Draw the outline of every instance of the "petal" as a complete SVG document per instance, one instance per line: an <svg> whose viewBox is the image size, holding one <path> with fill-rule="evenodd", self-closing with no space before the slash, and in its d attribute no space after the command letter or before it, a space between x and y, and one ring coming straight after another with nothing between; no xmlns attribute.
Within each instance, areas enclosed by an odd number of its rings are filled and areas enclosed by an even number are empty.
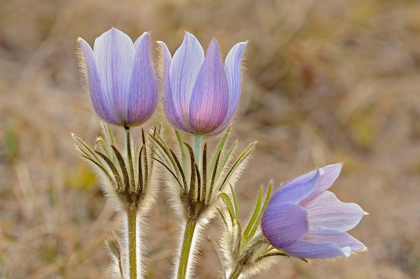
<svg viewBox="0 0 420 279"><path fill-rule="evenodd" d="M182 45L178 49L173 56L170 67L170 79L173 98L179 112L184 123L189 123L189 109L192 92L196 79L204 60L204 51L197 39L190 33L186 32Z"/></svg>
<svg viewBox="0 0 420 279"><path fill-rule="evenodd" d="M81 52L83 59L82 63L87 75L87 81L93 106L96 112L100 118L109 123L115 124L117 125L121 123L117 120L114 116L102 88L101 81L98 74L96 63L93 50L87 42L83 39L79 38L78 42Z"/></svg>
<svg viewBox="0 0 420 279"><path fill-rule="evenodd" d="M216 131L212 133L214 135L219 133L227 127L230 122L237 107L241 91L241 71L243 54L246 46L247 42L242 42L237 44L231 49L226 58L225 63L225 70L229 88L229 102L227 114L222 123Z"/></svg>
<svg viewBox="0 0 420 279"><path fill-rule="evenodd" d="M275 204L284 203L298 203L312 192L319 180L321 176L319 169L318 171L314 171L303 175L290 181L276 191L269 202Z"/></svg>
<svg viewBox="0 0 420 279"><path fill-rule="evenodd" d="M276 247L281 248L289 246L296 242L308 232L307 213L305 209L295 204L280 204L278 205L269 205L263 215L261 223L262 230L264 235L271 244Z"/></svg>
<svg viewBox="0 0 420 279"><path fill-rule="evenodd" d="M305 206L305 208L308 212L309 230L311 232L332 233L349 231L355 227L361 220L364 215L364 212L360 206L354 203L342 203L332 192L326 191L314 199Z"/></svg>
<svg viewBox="0 0 420 279"><path fill-rule="evenodd" d="M229 92L228 83L219 51L219 47L216 40L213 39L210 43L206 55L206 57L201 68L194 86L191 100L189 113L190 117L190 124L193 131L197 134L207 134L213 132L221 124L227 113L229 98Z"/></svg>
<svg viewBox="0 0 420 279"><path fill-rule="evenodd" d="M340 174L342 168L342 164L333 164L324 167L321 169L325 172L321 175L321 177L315 188L311 194L303 200L299 203L303 206L313 199L314 198L324 192L333 185L333 184Z"/></svg>
<svg viewBox="0 0 420 279"><path fill-rule="evenodd" d="M300 240L288 247L283 249L285 252L293 256L303 258L315 258L324 259L338 257L348 257L351 253L351 249L348 247L341 248L336 244L331 242L325 243L314 243L302 240Z"/></svg>
<svg viewBox="0 0 420 279"><path fill-rule="evenodd" d="M163 42L157 42L160 44L162 53L163 81L164 103L164 108L165 114L169 122L174 126L179 129L183 130L187 132L191 132L187 126L182 122L178 108L175 101L173 92L171 89L170 77L171 55L165 43Z"/></svg>
<svg viewBox="0 0 420 279"><path fill-rule="evenodd" d="M151 57L150 42L150 35L146 32L137 39L134 45L135 53L134 64L128 94L128 116L127 121L129 125L133 126L141 124L151 116L156 108L158 96L158 88L157 81Z"/></svg>
<svg viewBox="0 0 420 279"><path fill-rule="evenodd" d="M351 249L351 252L354 252L362 250L366 248L364 244L358 240L347 233L342 233L338 232L334 234L325 234L309 233L301 240L303 240L314 243L324 243L331 242L336 244L339 248L343 248L348 247Z"/></svg>
<svg viewBox="0 0 420 279"><path fill-rule="evenodd" d="M132 74L134 58L134 46L131 39L124 33L114 28L111 29L103 34L95 40L94 49L98 72L102 82L102 87L115 116L121 124L126 124L128 117L128 91Z"/></svg>

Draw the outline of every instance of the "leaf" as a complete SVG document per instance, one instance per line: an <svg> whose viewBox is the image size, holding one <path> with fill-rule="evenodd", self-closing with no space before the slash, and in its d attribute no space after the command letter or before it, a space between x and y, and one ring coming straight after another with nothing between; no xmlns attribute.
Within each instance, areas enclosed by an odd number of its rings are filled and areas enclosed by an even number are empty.
<svg viewBox="0 0 420 279"><path fill-rule="evenodd" d="M263 214L267 206L269 200L271 196L272 190L272 182L270 182L269 186L265 199L263 206L259 213L259 215L252 229L250 234L250 238L252 238L260 225L262 217Z"/></svg>
<svg viewBox="0 0 420 279"><path fill-rule="evenodd" d="M238 221L239 217L239 213L237 199L233 188L231 184L230 185L231 193L233 198L235 210L235 219L237 219Z"/></svg>
<svg viewBox="0 0 420 279"><path fill-rule="evenodd" d="M214 154L210 164L209 171L209 173L212 173L216 163L217 157L219 157L218 153L222 151L226 142L227 139L230 132L230 126L226 131L223 138L222 139L219 144L217 149Z"/></svg>
<svg viewBox="0 0 420 279"><path fill-rule="evenodd" d="M182 138L179 132L175 130L176 136L177 137L181 152L183 167L184 170L187 169L187 161L186 152L183 139Z"/></svg>
<svg viewBox="0 0 420 279"><path fill-rule="evenodd" d="M232 221L232 225L234 224L235 216L236 216L232 202L229 196L225 193L221 193L220 192L219 197L221 197L228 210L228 212L230 216Z"/></svg>
<svg viewBox="0 0 420 279"><path fill-rule="evenodd" d="M246 244L249 240L251 238L250 233L259 215L261 207L262 199L262 187L260 187L257 201L256 206L254 210L253 214L244 232L244 244Z"/></svg>

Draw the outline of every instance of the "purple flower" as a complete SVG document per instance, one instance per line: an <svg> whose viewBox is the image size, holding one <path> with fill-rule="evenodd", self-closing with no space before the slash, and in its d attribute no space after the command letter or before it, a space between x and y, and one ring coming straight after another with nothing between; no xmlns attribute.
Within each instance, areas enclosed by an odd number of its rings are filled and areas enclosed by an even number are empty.
<svg viewBox="0 0 420 279"><path fill-rule="evenodd" d="M197 39L191 34L186 32L183 42L172 58L167 46L161 41L163 57L163 75L164 109L167 118L172 125L181 130L199 135L214 135L219 133L229 125L238 103L241 89L241 64L246 42L242 42L235 45L226 57L224 66L222 62L217 41L213 39L210 43L205 57L203 49Z"/></svg>
<svg viewBox="0 0 420 279"><path fill-rule="evenodd" d="M339 256L348 257L351 253L365 248L364 244L351 236L347 232L355 227L361 220L365 213L360 206L354 203L343 203L331 192L326 190L332 185L339 175L341 170L341 164L329 165L301 176L287 183L273 194L263 215L262 226L263 233L271 245L281 249L293 256L304 258L331 258Z"/></svg>
<svg viewBox="0 0 420 279"><path fill-rule="evenodd" d="M157 81L151 58L150 45L150 38L147 32L138 38L134 44L130 38L125 33L113 28L100 36L95 41L93 50L85 40L79 38L78 42L81 52L88 83L89 90L94 109L101 119L112 124L124 126L134 126L139 125L149 119L156 107L158 96L158 88Z"/></svg>

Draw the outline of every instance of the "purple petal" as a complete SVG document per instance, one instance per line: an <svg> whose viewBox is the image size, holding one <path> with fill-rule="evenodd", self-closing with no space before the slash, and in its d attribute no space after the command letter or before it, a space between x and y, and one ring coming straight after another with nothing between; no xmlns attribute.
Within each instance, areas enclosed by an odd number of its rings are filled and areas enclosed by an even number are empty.
<svg viewBox="0 0 420 279"><path fill-rule="evenodd" d="M342 233L338 232L334 234L323 234L309 233L301 240L303 240L314 243L324 243L331 242L335 243L341 250L341 248L350 247L352 253L353 252L354 252L362 250L366 248L364 244L358 240L347 233Z"/></svg>
<svg viewBox="0 0 420 279"><path fill-rule="evenodd" d="M206 53L206 57L201 68L194 86L191 100L189 113L190 117L190 125L195 134L205 134L213 132L222 122L226 115L228 107L229 95L228 83L221 58L220 59L219 47L216 40L212 40Z"/></svg>
<svg viewBox="0 0 420 279"><path fill-rule="evenodd" d="M345 232L351 230L359 223L364 215L364 212L360 206L354 203L342 203L332 192L326 191L314 199L305 206L305 208L308 212L309 229L310 233L315 232L328 233Z"/></svg>
<svg viewBox="0 0 420 279"><path fill-rule="evenodd" d="M170 79L173 98L177 107L177 110L180 114L182 121L188 125L189 125L189 112L191 96L196 79L204 60L204 51L197 39L190 33L186 32L183 42L174 55L170 67Z"/></svg>
<svg viewBox="0 0 420 279"><path fill-rule="evenodd" d="M303 206L313 199L314 198L324 192L333 185L333 184L340 174L342 166L342 164L334 164L323 167L322 169L324 172L321 176L321 177L314 190L310 195L299 203Z"/></svg>
<svg viewBox="0 0 420 279"><path fill-rule="evenodd" d="M158 96L158 88L157 81L151 57L150 44L150 35L146 32L137 39L134 45L135 50L134 65L132 71L129 91L128 92L128 116L127 121L132 126L138 125L150 118L156 108Z"/></svg>
<svg viewBox="0 0 420 279"><path fill-rule="evenodd" d="M318 170L303 175L290 181L283 186L275 192L271 199L269 203L271 204L288 203L298 203L312 192L319 180L321 176L319 170Z"/></svg>
<svg viewBox="0 0 420 279"><path fill-rule="evenodd" d="M99 76L102 82L102 86L109 105L114 112L115 116L121 124L126 124L128 119L128 113L129 85L132 74L135 51L132 41L126 34L114 28L111 29L103 34L95 40L94 48L95 58Z"/></svg>
<svg viewBox="0 0 420 279"><path fill-rule="evenodd" d="M116 125L120 124L118 120L113 116L112 111L106 98L103 91L101 81L98 74L94 53L89 44L83 39L79 38L79 41L78 41L83 57L84 66L86 70L88 84L91 98L93 106L96 112L100 118L109 123L116 124Z"/></svg>
<svg viewBox="0 0 420 279"><path fill-rule="evenodd" d="M163 81L164 103L164 108L165 114L168 120L171 124L177 128L185 131L190 132L189 128L183 123L179 112L178 107L175 102L173 93L171 89L170 77L171 55L165 43L163 42L157 42L161 45L163 68Z"/></svg>
<svg viewBox="0 0 420 279"><path fill-rule="evenodd" d="M315 258L324 259L338 257L348 257L351 253L351 248L347 247L341 248L336 244L331 242L318 244L319 243L314 243L302 240L300 240L288 247L283 249L285 252L293 256L303 258Z"/></svg>
<svg viewBox="0 0 420 279"><path fill-rule="evenodd" d="M281 248L289 246L296 242L308 232L307 211L298 205L292 204L277 204L275 205L269 205L265 211L262 218L261 225L263 233L269 242L274 246Z"/></svg>
<svg viewBox="0 0 420 279"><path fill-rule="evenodd" d="M214 135L219 133L227 127L230 122L237 107L241 91L241 70L243 54L247 43L246 42L242 42L237 44L231 49L226 58L225 63L225 70L229 88L229 102L227 114L222 123L216 131L212 134Z"/></svg>

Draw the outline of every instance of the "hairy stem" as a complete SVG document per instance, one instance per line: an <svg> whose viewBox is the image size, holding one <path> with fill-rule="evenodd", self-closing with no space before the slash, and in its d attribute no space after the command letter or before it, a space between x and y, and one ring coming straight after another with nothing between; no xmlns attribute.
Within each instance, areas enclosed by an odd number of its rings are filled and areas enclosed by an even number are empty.
<svg viewBox="0 0 420 279"><path fill-rule="evenodd" d="M129 267L130 279L137 279L137 254L136 256L137 240L136 229L137 223L136 218L137 220L137 211L135 210L128 210L127 212L128 224L128 238L129 260Z"/></svg>
<svg viewBox="0 0 420 279"><path fill-rule="evenodd" d="M180 279L185 279L187 275L188 268L190 263L189 263L191 251L192 243L197 223L197 220L189 219L188 219L186 223L185 228L180 257L179 262L177 278Z"/></svg>
<svg viewBox="0 0 420 279"><path fill-rule="evenodd" d="M202 143L203 136L201 135L195 135L194 138L194 152L195 160L198 166L202 165L201 164L200 159Z"/></svg>

